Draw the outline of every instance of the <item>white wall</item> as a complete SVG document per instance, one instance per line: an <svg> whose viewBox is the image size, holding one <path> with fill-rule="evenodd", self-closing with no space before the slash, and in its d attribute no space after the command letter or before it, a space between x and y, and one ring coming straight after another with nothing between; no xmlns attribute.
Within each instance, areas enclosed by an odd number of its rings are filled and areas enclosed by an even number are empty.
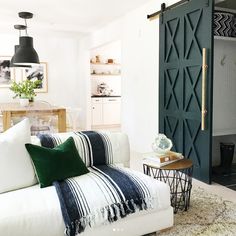
<svg viewBox="0 0 236 236"><path fill-rule="evenodd" d="M91 119L91 104L89 101L91 100L90 85L90 52L88 48L88 42L87 38L83 38L85 39L80 40L79 44L78 57L78 79L79 77L78 84L78 91L79 107L81 108L80 121L80 127L83 129L90 129Z"/></svg>
<svg viewBox="0 0 236 236"><path fill-rule="evenodd" d="M15 35L8 35L2 34L4 35L0 35L0 56L12 56L12 55L14 51L14 46L16 43L16 37L13 36ZM0 88L0 102L7 102L12 100L12 98L13 94L10 92L8 88Z"/></svg>
<svg viewBox="0 0 236 236"><path fill-rule="evenodd" d="M148 1L146 5L131 12L120 19L93 33L91 36L80 41L84 44L83 53L88 53L88 50L114 40L121 40L122 56L121 55L122 67L122 130L129 135L131 149L140 152L150 151L150 147L158 130L158 79L159 37L158 20L151 21L147 20L147 14L160 10L161 3L155 0ZM88 124L90 113L84 113L84 125ZM178 1L176 0L165 1L168 5ZM84 80L89 79L89 75L84 75ZM86 65L85 61L80 67ZM86 107L86 103L81 105Z"/></svg>
<svg viewBox="0 0 236 236"><path fill-rule="evenodd" d="M95 58L95 56L99 55L101 63L107 63L107 59L112 58L110 59L114 59L114 63L121 63L121 44L120 40L118 40L113 42L94 48L90 51L90 54L91 58Z"/></svg>
<svg viewBox="0 0 236 236"><path fill-rule="evenodd" d="M48 93L40 93L36 96L36 100L45 100L53 104L61 105L66 106L78 107L78 83L78 40L75 38L58 37L50 36L51 37L43 36L34 36L34 46L40 58L40 61L48 63ZM0 55L7 55L12 56L14 51L14 46L18 41L18 36L17 31L15 35L0 34ZM7 88L0 88L0 102L8 102L13 101L12 99L13 93Z"/></svg>
<svg viewBox="0 0 236 236"><path fill-rule="evenodd" d="M137 152L143 152L150 151L151 144L158 130L158 46L159 42L158 33L158 21L148 21L146 16L157 9L156 2L147 5L129 14L125 17L125 23L122 38L122 78L123 76L122 85L123 96L122 99L122 128L129 136L131 148Z"/></svg>

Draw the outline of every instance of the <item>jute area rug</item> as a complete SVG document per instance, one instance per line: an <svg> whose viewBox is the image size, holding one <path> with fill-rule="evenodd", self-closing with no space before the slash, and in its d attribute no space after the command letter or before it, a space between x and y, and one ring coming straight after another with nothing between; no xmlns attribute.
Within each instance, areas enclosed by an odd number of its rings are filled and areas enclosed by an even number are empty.
<svg viewBox="0 0 236 236"><path fill-rule="evenodd" d="M151 235L170 236L193 236L197 235L208 236L236 236L236 204L229 201L224 200L218 196L207 192L201 188L192 189L190 207L187 212L179 212L174 215L174 227L164 232Z"/></svg>

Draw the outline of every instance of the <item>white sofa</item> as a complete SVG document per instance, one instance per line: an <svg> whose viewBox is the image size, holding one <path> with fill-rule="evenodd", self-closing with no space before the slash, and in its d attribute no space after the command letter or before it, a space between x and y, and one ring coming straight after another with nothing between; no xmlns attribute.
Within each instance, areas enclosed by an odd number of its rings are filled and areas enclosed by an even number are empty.
<svg viewBox="0 0 236 236"><path fill-rule="evenodd" d="M40 188L38 184L32 186L0 194L0 235L9 236L63 236L65 227L57 194L54 186L44 188ZM117 236L137 236L161 230L173 226L173 210L170 204L170 196L169 187L164 183L154 180L152 183L158 185L160 190L158 194L161 203L158 209L140 211L140 212L132 214L113 223L94 228L87 227L85 231L80 235L85 236ZM129 145L127 135L120 133L111 133L110 135L113 149L114 164L129 166ZM39 141L36 137L32 137L32 143L41 145Z"/></svg>

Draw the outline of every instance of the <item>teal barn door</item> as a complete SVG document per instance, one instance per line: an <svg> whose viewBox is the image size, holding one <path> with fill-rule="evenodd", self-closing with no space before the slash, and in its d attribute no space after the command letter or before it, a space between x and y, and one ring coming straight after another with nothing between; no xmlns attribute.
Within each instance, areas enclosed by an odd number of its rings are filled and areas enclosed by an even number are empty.
<svg viewBox="0 0 236 236"><path fill-rule="evenodd" d="M212 116L212 97L213 55L213 33L212 29L213 9L213 0L190 0L189 2L178 6L170 10L163 11L160 18L160 32L159 97L159 132L165 134L172 139L174 145L173 150L183 153L184 156L192 160L194 165L194 177L207 183L211 183L211 174Z"/></svg>

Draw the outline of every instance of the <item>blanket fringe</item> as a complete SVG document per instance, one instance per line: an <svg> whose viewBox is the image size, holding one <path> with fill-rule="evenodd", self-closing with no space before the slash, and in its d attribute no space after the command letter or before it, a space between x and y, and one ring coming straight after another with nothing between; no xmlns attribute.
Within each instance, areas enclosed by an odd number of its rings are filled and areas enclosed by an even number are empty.
<svg viewBox="0 0 236 236"><path fill-rule="evenodd" d="M91 227L95 226L98 222L97 220L100 219L100 221L104 224L108 224L112 222L116 221L121 218L123 218L132 213L135 213L139 211L153 209L158 207L158 199L153 197L147 197L149 198L141 199L135 199L128 200L124 202L116 203L95 210L86 216L84 216L78 220L75 219L71 224L66 226L65 233L65 235L69 236L74 234L75 232L75 235L84 231L87 226Z"/></svg>

